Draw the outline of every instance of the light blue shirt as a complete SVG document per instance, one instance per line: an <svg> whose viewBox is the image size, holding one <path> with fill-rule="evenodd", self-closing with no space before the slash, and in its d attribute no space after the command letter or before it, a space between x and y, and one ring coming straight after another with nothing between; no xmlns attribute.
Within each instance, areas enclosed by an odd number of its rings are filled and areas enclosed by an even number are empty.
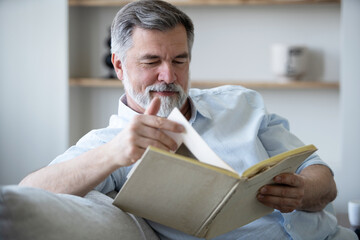
<svg viewBox="0 0 360 240"><path fill-rule="evenodd" d="M221 159L225 161L240 174L249 167L265 159L278 154L305 145L298 138L289 131L289 125L287 120L275 114L269 114L266 110L262 97L257 92L237 86L224 86L217 88L204 90L196 89L191 89L189 93L192 107L192 116L189 122ZM327 211L323 211L312 213L297 211L285 214L275 210L273 213L254 221L247 225L221 236L215 239L254 239L254 237L262 239L325 239L329 236L335 234L337 230L337 222L335 217ZM111 116L109 126L106 128L92 131L79 140L77 144L68 149L65 153L57 157L51 164L71 159L89 150L97 147L109 141L128 125L131 120L137 113L126 106L126 99L124 95L119 101L118 114ZM95 188L100 191L105 193L115 190L119 190L125 182L127 174L132 166L118 169L114 172L103 182ZM162 225L148 221L161 239L198 239ZM299 168L297 172L312 164L326 164L314 153Z"/></svg>

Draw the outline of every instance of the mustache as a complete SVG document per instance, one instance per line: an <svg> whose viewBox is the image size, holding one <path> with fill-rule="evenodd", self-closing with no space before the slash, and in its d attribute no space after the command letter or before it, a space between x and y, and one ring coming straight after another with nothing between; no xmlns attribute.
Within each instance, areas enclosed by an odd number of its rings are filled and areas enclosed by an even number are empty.
<svg viewBox="0 0 360 240"><path fill-rule="evenodd" d="M161 84L156 84L146 87L146 92L149 93L151 91L157 91L161 92L166 91L179 92L183 92L183 90L180 86L173 83L168 84L164 83L159 83Z"/></svg>

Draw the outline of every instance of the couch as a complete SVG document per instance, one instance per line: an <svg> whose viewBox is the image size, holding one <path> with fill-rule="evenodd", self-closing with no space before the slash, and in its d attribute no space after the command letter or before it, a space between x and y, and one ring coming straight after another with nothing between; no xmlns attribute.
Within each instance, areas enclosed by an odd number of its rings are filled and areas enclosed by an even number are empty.
<svg viewBox="0 0 360 240"><path fill-rule="evenodd" d="M91 191L84 197L80 197L67 194L56 194L40 189L12 185L8 186L0 186L0 240L61 240L65 239L98 240L111 240L115 239L128 240L159 240L156 234L143 219L124 212L112 204L115 191L106 195L96 191ZM343 228L339 232L349 231L345 235L351 236L351 240L357 237L348 229ZM334 214L333 204L329 204L326 209L330 213Z"/></svg>
<svg viewBox="0 0 360 240"><path fill-rule="evenodd" d="M155 240L159 239L152 229L150 228L144 220L122 211L118 208L112 205L113 198L96 191L90 191L84 198L66 194L56 194L40 189L25 187L21 187L16 185L0 186L0 239L6 240L11 239L28 240L33 239L42 240L75 239L90 240L94 239L109 240L117 239L126 240L140 240L144 239Z"/></svg>

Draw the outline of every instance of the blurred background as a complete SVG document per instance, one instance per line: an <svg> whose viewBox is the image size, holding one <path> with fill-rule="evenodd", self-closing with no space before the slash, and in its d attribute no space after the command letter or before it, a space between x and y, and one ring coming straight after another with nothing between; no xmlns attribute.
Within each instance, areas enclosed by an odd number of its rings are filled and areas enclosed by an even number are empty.
<svg viewBox="0 0 360 240"><path fill-rule="evenodd" d="M360 4L358 0L329 1L300 0L264 1L254 0L255 4L227 4L208 4L204 1L193 0L178 6L193 19L195 26L195 38L191 66L192 86L201 88L229 84L240 84L260 92L263 96L269 112L274 112L289 119L291 130L307 144L315 144L319 149L318 154L333 168L338 186L339 194L334 204L340 219L346 213L348 200L360 199L359 181L360 155L360 57ZM109 51L108 43L110 26L113 18L121 6L109 6L108 1L54 0L0 0L0 185L16 184L29 173L43 167L73 144L90 129L107 127L109 116L116 114L118 101L123 91L119 81L108 78L112 70L108 68L105 61ZM305 46L307 50L306 70L299 80L279 80L271 68L271 47L275 44Z"/></svg>

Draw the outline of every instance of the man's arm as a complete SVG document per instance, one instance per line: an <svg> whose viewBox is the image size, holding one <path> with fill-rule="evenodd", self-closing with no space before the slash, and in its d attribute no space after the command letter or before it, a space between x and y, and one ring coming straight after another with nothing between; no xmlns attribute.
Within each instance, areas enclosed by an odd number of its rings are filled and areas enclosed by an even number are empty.
<svg viewBox="0 0 360 240"><path fill-rule="evenodd" d="M122 167L131 165L139 159L147 147L151 145L166 150L175 150L177 146L175 141L160 130L165 130L175 132L181 132L185 130L181 125L163 118L153 116L158 112L161 103L159 98L154 98L149 107L143 115L139 115L133 119L129 126L122 131L113 139L107 143L95 149L89 151L73 159L60 163L45 167L25 177L19 185L35 187L58 193L65 193L83 196L103 181L115 170Z"/></svg>
<svg viewBox="0 0 360 240"><path fill-rule="evenodd" d="M284 213L296 210L308 211L313 212L322 210L325 206L336 198L337 192L336 185L332 174L329 168L323 165L311 165L302 170L299 174L281 174L275 177L274 180L276 184L272 185L266 185L259 190L258 199L259 201L268 206L279 210Z"/></svg>
<svg viewBox="0 0 360 240"><path fill-rule="evenodd" d="M21 181L19 185L40 188L57 193L64 193L82 196L86 195L91 190L94 188L109 176L112 172L116 170L116 162L111 160L111 159L108 155L108 147L106 144L95 149L93 149L75 158L61 163L50 165L28 175Z"/></svg>

